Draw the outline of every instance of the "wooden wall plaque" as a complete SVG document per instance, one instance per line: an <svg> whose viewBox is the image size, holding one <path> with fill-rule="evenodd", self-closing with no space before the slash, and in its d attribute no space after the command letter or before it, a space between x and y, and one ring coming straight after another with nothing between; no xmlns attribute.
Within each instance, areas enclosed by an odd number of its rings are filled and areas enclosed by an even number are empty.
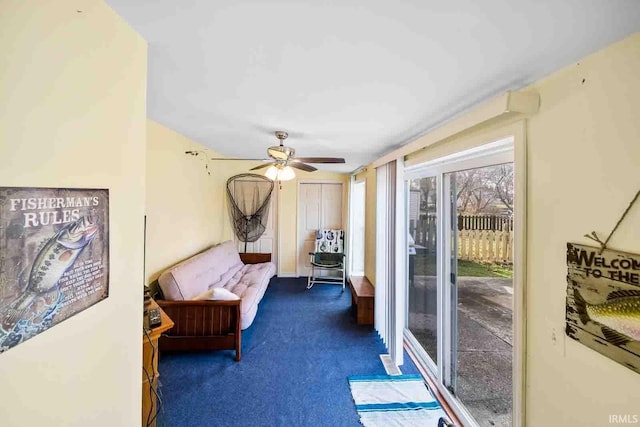
<svg viewBox="0 0 640 427"><path fill-rule="evenodd" d="M567 267L566 334L572 338L615 361L635 371L640 373L640 255L627 253L606 249L600 254L600 248L576 244L567 243Z"/></svg>

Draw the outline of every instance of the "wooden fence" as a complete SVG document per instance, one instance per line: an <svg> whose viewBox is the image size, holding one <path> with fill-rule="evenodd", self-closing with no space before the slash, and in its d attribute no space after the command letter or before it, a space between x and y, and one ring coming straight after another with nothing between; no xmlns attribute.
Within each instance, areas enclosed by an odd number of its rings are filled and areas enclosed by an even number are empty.
<svg viewBox="0 0 640 427"><path fill-rule="evenodd" d="M484 263L512 263L513 260L512 255L513 231L503 231L478 230L460 230L458 233L458 259Z"/></svg>
<svg viewBox="0 0 640 427"><path fill-rule="evenodd" d="M427 253L435 253L436 247L437 225L435 216L430 216L426 217L424 216L418 221L411 220L409 226L410 228L409 233L413 236L416 245L425 249Z"/></svg>
<svg viewBox="0 0 640 427"><path fill-rule="evenodd" d="M513 230L513 219L511 216L489 215L457 215L457 222L458 230L483 230L500 231Z"/></svg>
<svg viewBox="0 0 640 427"><path fill-rule="evenodd" d="M511 217L488 216L458 216L458 242L458 259L484 263L511 263L513 259L512 251L513 237L513 221ZM411 220L409 224L409 230L414 239L416 246L429 254L435 254L437 228L435 215L423 215L419 221Z"/></svg>

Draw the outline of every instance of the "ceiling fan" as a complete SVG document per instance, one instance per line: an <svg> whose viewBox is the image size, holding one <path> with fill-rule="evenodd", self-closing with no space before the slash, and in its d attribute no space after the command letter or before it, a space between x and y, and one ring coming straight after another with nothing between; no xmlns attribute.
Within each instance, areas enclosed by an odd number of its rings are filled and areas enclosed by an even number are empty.
<svg viewBox="0 0 640 427"><path fill-rule="evenodd" d="M288 138L288 133L284 131L275 131L275 135L279 141L279 145L272 146L267 148L268 159L253 159L231 158L213 158L210 160L258 160L266 162L249 170L256 170L268 168L264 174L272 180L283 181L295 178L295 174L292 168L310 172L316 171L317 168L307 163L317 163L330 164L345 163L344 158L326 157L295 157L295 151L292 147L284 146L284 140Z"/></svg>

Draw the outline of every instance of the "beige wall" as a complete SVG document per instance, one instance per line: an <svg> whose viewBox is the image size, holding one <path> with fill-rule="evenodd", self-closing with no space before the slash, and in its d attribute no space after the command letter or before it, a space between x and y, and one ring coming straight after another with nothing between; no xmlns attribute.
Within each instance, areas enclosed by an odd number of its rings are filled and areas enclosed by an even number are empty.
<svg viewBox="0 0 640 427"><path fill-rule="evenodd" d="M533 86L541 95L541 110L530 119L528 131L528 263L527 319L528 327L527 418L529 426L564 425L599 426L608 425L608 414L640 414L640 375L564 336L566 277L565 251L567 242L590 243L583 235L593 230L606 237L640 186L640 127L638 101L640 94L640 35L636 35L582 60ZM609 244L613 248L640 254L640 205L636 205ZM555 333L558 339L555 343L551 337Z"/></svg>
<svg viewBox="0 0 640 427"><path fill-rule="evenodd" d="M196 157L185 155L186 150L204 150L209 157L221 157L219 154L192 140L156 122L148 120L147 170L147 204L146 209L147 221L146 274L148 282L154 281L163 270L179 261L222 241L233 238L233 231L230 224L227 205L226 182L233 175L248 172L257 162L225 161L209 161L208 175L203 156ZM280 247L279 272L283 275L296 275L297 228L297 189L299 180L336 180L345 183L344 206L344 216L346 224L348 175L319 171L311 173L296 170L296 179L282 183L282 189L276 184L275 190L278 198Z"/></svg>
<svg viewBox="0 0 640 427"><path fill-rule="evenodd" d="M527 269L527 363L526 384L527 426L601 426L609 424L609 414L640 414L640 375L565 336L566 258L566 242L592 243L583 235L594 230L605 238L640 187L640 122L638 118L640 91L640 34L636 34L542 80L528 88L540 92L541 110L528 120ZM640 254L640 205L636 205L609 244L611 248ZM514 119L510 119L464 134L466 139L490 132ZM367 180L367 208L375 205L375 174ZM375 271L375 258L366 257L367 276ZM367 251L375 251L375 234L367 234ZM367 215L367 230L375 219ZM439 144L433 146L436 151L446 148ZM452 139L444 144L454 144L461 139Z"/></svg>
<svg viewBox="0 0 640 427"><path fill-rule="evenodd" d="M216 157L220 154L207 149L200 144L152 120L148 120L147 133L147 183L146 190L147 194L146 213L147 220L146 241L146 274L148 283L155 280L163 270L177 262L220 242L232 238L227 216L225 185L227 179L241 166L234 162L210 162L208 171L203 155L196 157L184 154L187 150L205 151L208 157Z"/></svg>
<svg viewBox="0 0 640 427"><path fill-rule="evenodd" d="M0 355L0 423L4 426L139 426L141 413L141 355L143 234L146 112L146 43L100 0L46 2L23 0L1 0L0 5L0 180L3 186L30 186L108 188L110 192L110 286L107 299Z"/></svg>

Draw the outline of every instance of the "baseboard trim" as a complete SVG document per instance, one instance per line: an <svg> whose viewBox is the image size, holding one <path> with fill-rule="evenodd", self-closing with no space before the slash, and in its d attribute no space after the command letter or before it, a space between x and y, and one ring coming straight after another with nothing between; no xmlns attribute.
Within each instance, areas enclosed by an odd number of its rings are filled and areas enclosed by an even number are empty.
<svg viewBox="0 0 640 427"><path fill-rule="evenodd" d="M277 277L282 278L295 278L299 277L296 272L293 272L289 273L279 273L277 276Z"/></svg>

